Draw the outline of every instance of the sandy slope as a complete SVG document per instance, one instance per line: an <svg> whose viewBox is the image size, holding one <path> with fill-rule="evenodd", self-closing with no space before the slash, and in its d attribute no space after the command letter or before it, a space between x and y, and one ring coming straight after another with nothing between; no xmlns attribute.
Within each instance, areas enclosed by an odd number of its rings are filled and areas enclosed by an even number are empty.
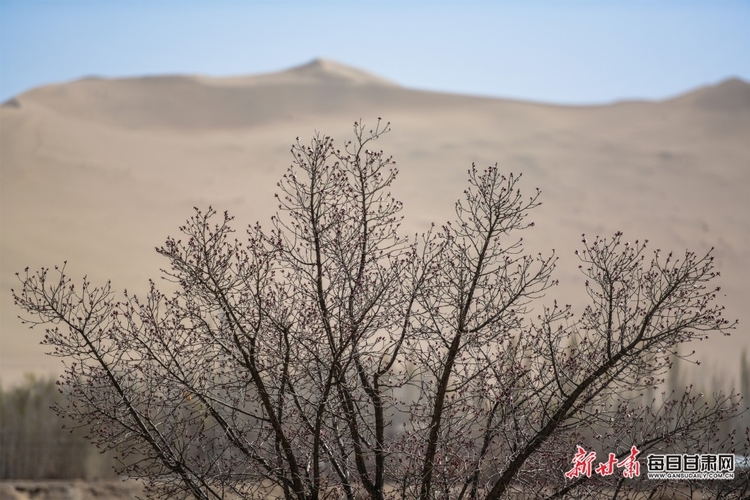
<svg viewBox="0 0 750 500"><path fill-rule="evenodd" d="M544 205L533 215L538 227L524 236L533 251L557 250L561 257L559 273L562 285L554 294L566 302L580 304L582 285L572 254L582 233L608 235L621 229L629 239L650 238L654 248L706 251L714 244L723 279L728 317L742 320L736 334L701 345L702 359L734 376L741 351L750 344L748 304L750 300L750 196L750 83L731 80L662 102L625 102L607 106L567 107L414 91L334 62L320 60L282 73L219 80L200 76L151 77L115 80L89 79L30 90L0 108L0 373L4 384L13 383L24 371L58 371L59 361L45 357L37 343L41 332L30 332L18 323L10 295L17 271L67 261L72 276L87 274L96 282L112 278L116 288L140 291L164 262L152 251L192 213L192 207L210 205L236 213L238 224L267 221L274 209L272 196L276 182L290 162L289 146L295 137L309 138L315 128L342 140L347 138L353 121L361 117L370 124L378 115L393 122L393 130L378 145L394 155L402 173L393 192L406 203L404 233L424 230L431 221L442 222L451 217L454 202L463 190L467 168L474 162L481 166L497 162L506 171L523 172L525 189L542 188Z"/></svg>

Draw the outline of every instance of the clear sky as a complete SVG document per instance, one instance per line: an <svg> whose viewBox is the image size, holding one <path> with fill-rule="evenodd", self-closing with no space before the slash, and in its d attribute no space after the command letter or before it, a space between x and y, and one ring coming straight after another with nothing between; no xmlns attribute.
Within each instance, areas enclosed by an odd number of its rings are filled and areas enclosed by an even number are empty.
<svg viewBox="0 0 750 500"><path fill-rule="evenodd" d="M657 0L443 1L264 1L102 0L70 1L0 0L0 101L39 85L94 75L109 77L181 73L223 76L277 71L321 56L351 65L413 88L564 103L598 103L629 98L662 98L733 76L750 80L750 0L661 1Z"/></svg>

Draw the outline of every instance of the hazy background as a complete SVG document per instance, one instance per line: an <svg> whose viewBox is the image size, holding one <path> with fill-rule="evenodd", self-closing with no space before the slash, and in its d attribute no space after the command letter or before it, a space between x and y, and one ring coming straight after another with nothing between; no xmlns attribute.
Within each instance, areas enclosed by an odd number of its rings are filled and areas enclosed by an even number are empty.
<svg viewBox="0 0 750 500"><path fill-rule="evenodd" d="M703 1L614 0L582 1L236 1L104 0L70 1L0 0L0 101L34 87L94 75L110 77L176 73L221 76L274 72L320 56L359 67L408 87L558 103L600 103L633 98L660 99L732 76L750 79L750 1L713 0Z"/></svg>

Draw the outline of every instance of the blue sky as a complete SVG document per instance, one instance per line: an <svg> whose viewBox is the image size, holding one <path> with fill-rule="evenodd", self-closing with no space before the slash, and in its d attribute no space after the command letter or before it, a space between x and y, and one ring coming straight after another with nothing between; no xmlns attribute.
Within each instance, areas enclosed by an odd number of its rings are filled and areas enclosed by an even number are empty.
<svg viewBox="0 0 750 500"><path fill-rule="evenodd" d="M562 103L598 103L629 98L659 99L735 75L750 81L750 0L664 1L653 0L443 1L258 1L102 0L70 1L0 0L0 101L33 87L93 75L109 77L183 73L223 76L277 71L319 57L337 60L414 88Z"/></svg>

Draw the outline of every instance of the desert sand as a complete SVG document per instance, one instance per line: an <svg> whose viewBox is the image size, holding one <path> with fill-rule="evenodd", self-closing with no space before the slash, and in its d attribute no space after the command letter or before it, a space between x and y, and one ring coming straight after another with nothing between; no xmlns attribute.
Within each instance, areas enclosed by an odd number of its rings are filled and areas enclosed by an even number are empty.
<svg viewBox="0 0 750 500"><path fill-rule="evenodd" d="M71 499L82 500L95 500L99 499L116 500L134 500L139 497L143 498L143 490L140 484L134 480L124 481L119 480L103 481L32 481L16 480L14 481L0 481L0 500L67 500Z"/></svg>
<svg viewBox="0 0 750 500"><path fill-rule="evenodd" d="M370 125L381 115L394 129L376 144L394 157L401 172L392 192L405 203L403 234L412 234L450 219L473 161L480 167L496 163L505 171L523 174L522 188L530 194L539 186L544 204L531 215L537 226L523 235L529 251L548 253L553 247L561 259L556 275L562 283L545 300L558 299L581 310L585 297L574 254L583 233L590 237L623 231L627 240L649 239L651 248L683 252L687 248L702 253L714 246L727 318L741 320L731 337L717 337L695 346L702 362L700 374L708 382L717 375L737 382L740 355L750 344L750 195L750 83L732 79L659 102L634 101L592 106L564 106L418 91L330 61L320 60L275 74L219 79L202 76L162 76L121 79L90 78L32 89L3 104L0 110L0 373L3 385L12 385L25 372L58 373L63 365L38 345L43 332L20 325L10 290L17 282L14 272L68 262L68 274L98 283L111 279L115 289L143 292L165 263L153 250L199 207L213 206L236 215L236 229L259 220L266 228L275 209L273 195L277 182L291 161L289 148L296 136L308 141L316 129L342 142L350 137L352 122L361 118Z"/></svg>

